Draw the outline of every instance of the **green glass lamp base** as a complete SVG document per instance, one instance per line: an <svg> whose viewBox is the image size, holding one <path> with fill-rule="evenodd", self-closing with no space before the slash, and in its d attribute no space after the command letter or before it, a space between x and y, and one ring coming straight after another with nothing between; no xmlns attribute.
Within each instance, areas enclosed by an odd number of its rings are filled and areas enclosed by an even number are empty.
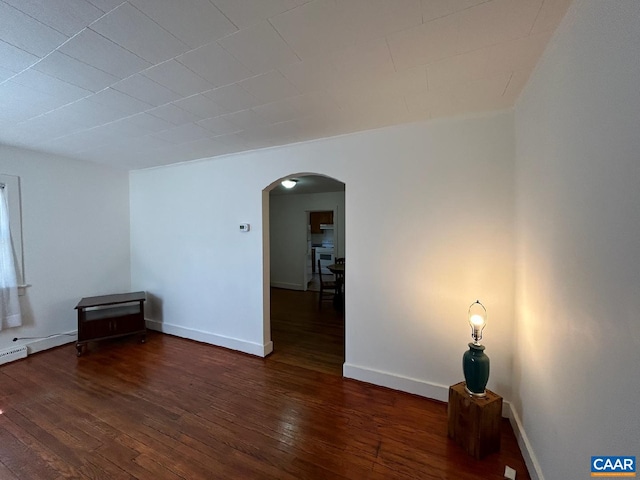
<svg viewBox="0 0 640 480"><path fill-rule="evenodd" d="M469 350L464 353L462 362L463 364L463 371L466 383L465 389L470 395L483 398L486 394L486 387L489 377L490 361L488 356L484 353L485 347L482 345L477 345L473 343L469 343Z"/></svg>

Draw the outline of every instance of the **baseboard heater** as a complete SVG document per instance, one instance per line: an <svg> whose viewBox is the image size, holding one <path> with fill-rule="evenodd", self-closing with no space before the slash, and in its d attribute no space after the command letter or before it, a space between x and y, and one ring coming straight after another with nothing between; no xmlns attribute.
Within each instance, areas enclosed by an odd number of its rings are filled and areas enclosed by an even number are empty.
<svg viewBox="0 0 640 480"><path fill-rule="evenodd" d="M25 346L21 346L17 347L13 347L0 351L0 365L14 361L19 359L26 358L28 354L27 347Z"/></svg>

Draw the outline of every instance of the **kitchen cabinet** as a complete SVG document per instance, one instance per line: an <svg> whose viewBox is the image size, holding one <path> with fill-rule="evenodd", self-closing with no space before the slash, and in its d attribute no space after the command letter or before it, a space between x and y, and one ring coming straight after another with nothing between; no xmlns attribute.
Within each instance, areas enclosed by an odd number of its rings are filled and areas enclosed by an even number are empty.
<svg viewBox="0 0 640 480"><path fill-rule="evenodd" d="M320 226L322 224L333 224L333 211L319 211L317 212L310 212L310 217L311 233L322 233Z"/></svg>

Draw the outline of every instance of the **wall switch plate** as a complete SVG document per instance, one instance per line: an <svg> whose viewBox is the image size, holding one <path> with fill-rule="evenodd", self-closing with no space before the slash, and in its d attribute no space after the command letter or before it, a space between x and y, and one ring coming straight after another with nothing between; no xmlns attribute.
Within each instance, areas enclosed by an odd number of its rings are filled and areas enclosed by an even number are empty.
<svg viewBox="0 0 640 480"><path fill-rule="evenodd" d="M250 225L247 223L242 223L241 225L240 223L239 230L242 232L248 232L250 229Z"/></svg>
<svg viewBox="0 0 640 480"><path fill-rule="evenodd" d="M516 470L508 466L505 466L505 470L504 477L505 479L514 480L516 479Z"/></svg>

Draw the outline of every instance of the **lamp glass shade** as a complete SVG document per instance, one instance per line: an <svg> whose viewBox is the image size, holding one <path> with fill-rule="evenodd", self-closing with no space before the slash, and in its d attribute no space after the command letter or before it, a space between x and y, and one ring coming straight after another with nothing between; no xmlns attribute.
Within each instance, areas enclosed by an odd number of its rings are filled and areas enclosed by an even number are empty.
<svg viewBox="0 0 640 480"><path fill-rule="evenodd" d="M281 183L285 188L290 189L296 186L298 180L288 179L281 182Z"/></svg>

